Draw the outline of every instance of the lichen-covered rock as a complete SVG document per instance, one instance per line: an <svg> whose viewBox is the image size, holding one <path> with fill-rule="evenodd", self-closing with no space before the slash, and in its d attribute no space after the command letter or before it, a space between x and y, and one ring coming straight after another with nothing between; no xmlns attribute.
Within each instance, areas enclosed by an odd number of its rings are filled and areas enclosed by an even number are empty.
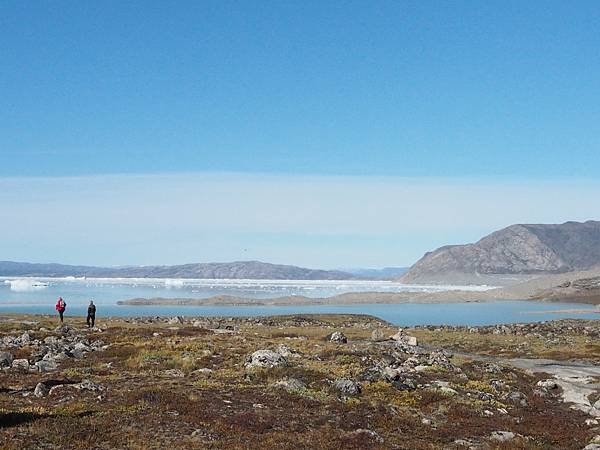
<svg viewBox="0 0 600 450"><path fill-rule="evenodd" d="M508 431L493 431L490 436L490 440L492 440L498 442L506 442L512 440L516 437L516 434L512 432Z"/></svg>
<svg viewBox="0 0 600 450"><path fill-rule="evenodd" d="M286 358L300 358L301 354L292 349L286 345L284 344L279 344L276 348L277 353L278 353L285 357Z"/></svg>
<svg viewBox="0 0 600 450"><path fill-rule="evenodd" d="M362 389L360 384L351 380L347 379L339 379L335 380L333 384L334 388L344 395L356 395L360 394Z"/></svg>
<svg viewBox="0 0 600 450"><path fill-rule="evenodd" d="M43 397L47 396L49 392L49 388L42 382L41 382L36 385L34 392L35 397Z"/></svg>
<svg viewBox="0 0 600 450"><path fill-rule="evenodd" d="M416 337L407 335L404 333L402 329L400 329L397 333L389 337L391 339L402 344L406 344L406 345L414 347L418 345L418 342Z"/></svg>
<svg viewBox="0 0 600 450"><path fill-rule="evenodd" d="M2 351L4 352L0 352L0 368L9 367L11 367L13 360L13 356L10 352Z"/></svg>
<svg viewBox="0 0 600 450"><path fill-rule="evenodd" d="M330 342L341 343L347 343L347 338L342 332L336 331L331 334L328 339Z"/></svg>
<svg viewBox="0 0 600 450"><path fill-rule="evenodd" d="M385 338L385 334L382 329L376 328L371 334L371 339L376 342L383 341L387 338Z"/></svg>
<svg viewBox="0 0 600 450"><path fill-rule="evenodd" d="M271 350L258 350L253 353L247 358L245 366L248 368L268 368L280 366L287 366L288 363L286 358L279 353Z"/></svg>
<svg viewBox="0 0 600 450"><path fill-rule="evenodd" d="M541 388L548 390L552 390L560 388L559 387L559 386L555 380L549 379L538 381L536 385Z"/></svg>
<svg viewBox="0 0 600 450"><path fill-rule="evenodd" d="M26 359L14 359L12 363L12 369L17 370L28 371L29 369L29 361Z"/></svg>
<svg viewBox="0 0 600 450"><path fill-rule="evenodd" d="M39 372L47 372L54 371L58 369L58 366L56 362L52 360L43 360L35 363L35 366Z"/></svg>

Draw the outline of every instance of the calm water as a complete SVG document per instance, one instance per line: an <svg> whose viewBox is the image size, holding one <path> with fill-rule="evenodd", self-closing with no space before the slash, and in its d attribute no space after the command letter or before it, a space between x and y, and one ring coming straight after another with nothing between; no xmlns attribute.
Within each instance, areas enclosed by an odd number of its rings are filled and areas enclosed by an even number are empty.
<svg viewBox="0 0 600 450"><path fill-rule="evenodd" d="M481 303L329 305L305 306L135 306L116 305L116 301L138 297L182 297L203 298L223 294L257 298L271 298L286 295L303 295L309 297L323 297L346 292L375 291L379 292L424 291L442 290L447 287L409 286L389 282L335 281L272 281L238 280L61 280L36 279L14 280L10 285L0 278L0 312L12 312L54 314L54 303L60 294L68 303L67 315L84 315L88 299L93 298L98 306L98 316L250 316L307 313L328 313L371 314L398 325L409 326L421 324L454 324L477 325L536 321L575 317L593 319L599 318L595 308L581 304L508 301ZM571 312L551 313L560 310L585 310L584 315ZM486 287L468 287L473 290ZM49 286L38 286L45 283Z"/></svg>

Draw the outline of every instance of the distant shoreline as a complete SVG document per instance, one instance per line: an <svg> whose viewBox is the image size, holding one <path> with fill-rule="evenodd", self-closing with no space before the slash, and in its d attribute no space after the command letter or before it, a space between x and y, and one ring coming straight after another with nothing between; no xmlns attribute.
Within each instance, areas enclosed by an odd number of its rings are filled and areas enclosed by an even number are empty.
<svg viewBox="0 0 600 450"><path fill-rule="evenodd" d="M403 304L468 303L480 303L489 301L508 300L516 299L504 299L486 298L481 292L465 291L445 291L443 292L412 292L390 293L370 292L346 293L328 297L313 298L304 296L290 296L262 299L221 295L201 299L195 298L166 298L162 297L150 298L137 298L118 301L116 305L141 306L168 305L173 306L296 306L321 305L349 305L372 304Z"/></svg>

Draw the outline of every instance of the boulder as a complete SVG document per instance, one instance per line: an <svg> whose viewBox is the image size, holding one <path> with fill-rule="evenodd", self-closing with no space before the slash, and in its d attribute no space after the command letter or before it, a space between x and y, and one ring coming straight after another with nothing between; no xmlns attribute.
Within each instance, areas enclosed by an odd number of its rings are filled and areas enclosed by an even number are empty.
<svg viewBox="0 0 600 450"><path fill-rule="evenodd" d="M24 333L23 333L19 339L22 346L23 345L29 345L31 341L30 335L26 332Z"/></svg>
<svg viewBox="0 0 600 450"><path fill-rule="evenodd" d="M73 332L73 328L66 324L64 324L55 328L55 331L60 333L64 335L69 334Z"/></svg>
<svg viewBox="0 0 600 450"><path fill-rule="evenodd" d="M291 348L284 344L279 344L276 349L277 352L286 358L293 357L293 358L297 358L301 357L301 355Z"/></svg>
<svg viewBox="0 0 600 450"><path fill-rule="evenodd" d="M12 363L12 368L16 370L28 371L29 369L29 361L26 359L14 359Z"/></svg>
<svg viewBox="0 0 600 450"><path fill-rule="evenodd" d="M300 391L306 389L306 385L300 380L296 378L285 378L275 383L274 386L278 387L290 392L296 391Z"/></svg>
<svg viewBox="0 0 600 450"><path fill-rule="evenodd" d="M392 386L398 390L403 391L411 390L415 390L417 387L417 382L411 378L402 378L395 380L392 382Z"/></svg>
<svg viewBox="0 0 600 450"><path fill-rule="evenodd" d="M44 397L48 395L49 392L49 388L43 383L41 382L36 385L34 392L35 397Z"/></svg>
<svg viewBox="0 0 600 450"><path fill-rule="evenodd" d="M69 356L73 358L80 359L84 358L84 353L81 349L77 349L75 348L73 349L67 353L67 356Z"/></svg>
<svg viewBox="0 0 600 450"><path fill-rule="evenodd" d="M86 390L94 392L103 391L104 389L101 385L94 383L89 380L85 380L80 383L76 384L73 385L74 388L78 390Z"/></svg>
<svg viewBox="0 0 600 450"><path fill-rule="evenodd" d="M13 355L9 352L2 351L4 352L0 352L0 368L9 367L11 367L13 360Z"/></svg>
<svg viewBox="0 0 600 450"><path fill-rule="evenodd" d="M550 391L551 390L557 389L560 387L559 386L555 380L551 379L548 379L544 380L538 381L537 386L539 387Z"/></svg>
<svg viewBox="0 0 600 450"><path fill-rule="evenodd" d="M408 345L413 347L418 345L417 337L406 335L402 329L400 329L397 333L389 337L391 339L397 342Z"/></svg>
<svg viewBox="0 0 600 450"><path fill-rule="evenodd" d="M513 391L513 392L508 393L504 398L512 403L522 405L520 406L526 407L528 404L528 400L526 395L521 392L517 391Z"/></svg>
<svg viewBox="0 0 600 450"><path fill-rule="evenodd" d="M439 392L445 395L449 396L453 396L457 394L456 390L450 387L450 383L445 381L434 381L432 384Z"/></svg>
<svg viewBox="0 0 600 450"><path fill-rule="evenodd" d="M175 378L182 378L185 376L184 372L178 369L169 369L164 371L164 374L167 376Z"/></svg>
<svg viewBox="0 0 600 450"><path fill-rule="evenodd" d="M376 328L371 334L371 338L372 340L377 342L379 341L383 341L386 339L383 330Z"/></svg>
<svg viewBox="0 0 600 450"><path fill-rule="evenodd" d="M348 379L336 379L333 384L334 388L344 395L357 395L361 393L361 385L358 383Z"/></svg>
<svg viewBox="0 0 600 450"><path fill-rule="evenodd" d="M347 338L342 332L336 331L329 335L328 339L330 342L341 343L347 343Z"/></svg>
<svg viewBox="0 0 600 450"><path fill-rule="evenodd" d="M42 360L35 363L35 366L39 372L48 372L52 371L57 370L58 366L56 362L53 360Z"/></svg>
<svg viewBox="0 0 600 450"><path fill-rule="evenodd" d="M73 349L76 350L80 350L83 352L87 352L91 351L91 348L87 345L82 342L78 342L74 345Z"/></svg>
<svg viewBox="0 0 600 450"><path fill-rule="evenodd" d="M287 361L285 357L279 353L271 350L258 350L253 353L247 358L245 366L248 368L253 368L257 367L262 368L270 368L280 366L287 366Z"/></svg>
<svg viewBox="0 0 600 450"><path fill-rule="evenodd" d="M511 440L515 438L516 434L512 432L508 431L495 431L490 434L490 439L497 442L506 442Z"/></svg>
<svg viewBox="0 0 600 450"><path fill-rule="evenodd" d="M55 345L59 343L59 341L57 337L53 336L46 336L48 337L44 338L43 342L48 345Z"/></svg>
<svg viewBox="0 0 600 450"><path fill-rule="evenodd" d="M390 382L394 381L398 379L402 373L402 372L397 369L393 368L394 367L387 366L382 370L381 374L385 380L389 381Z"/></svg>
<svg viewBox="0 0 600 450"><path fill-rule="evenodd" d="M417 338L413 336L407 336L406 342L405 343L410 346L417 346L418 344Z"/></svg>

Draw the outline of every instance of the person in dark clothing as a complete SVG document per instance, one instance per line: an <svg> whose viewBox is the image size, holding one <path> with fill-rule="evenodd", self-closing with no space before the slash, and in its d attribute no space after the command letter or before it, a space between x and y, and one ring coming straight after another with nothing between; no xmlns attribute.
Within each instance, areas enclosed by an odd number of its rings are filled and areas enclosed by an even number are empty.
<svg viewBox="0 0 600 450"><path fill-rule="evenodd" d="M66 309L66 303L60 296L55 306L55 309L58 311L61 323L63 323L63 316L64 312Z"/></svg>
<svg viewBox="0 0 600 450"><path fill-rule="evenodd" d="M86 320L88 328L93 328L95 323L96 306L94 305L93 301L90 301L88 308L87 316L87 320Z"/></svg>

